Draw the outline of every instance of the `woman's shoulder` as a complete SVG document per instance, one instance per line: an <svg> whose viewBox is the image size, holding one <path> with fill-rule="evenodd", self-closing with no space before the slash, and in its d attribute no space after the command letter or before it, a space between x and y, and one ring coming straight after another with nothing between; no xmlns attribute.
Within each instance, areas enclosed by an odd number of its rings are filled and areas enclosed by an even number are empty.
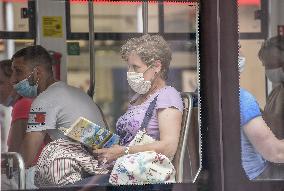
<svg viewBox="0 0 284 191"><path fill-rule="evenodd" d="M170 86L166 86L159 92L157 100L157 104L158 108L175 107L181 111L183 110L183 106L182 99L180 93L175 88Z"/></svg>
<svg viewBox="0 0 284 191"><path fill-rule="evenodd" d="M182 99L179 91L177 91L174 87L170 86L167 86L163 88L163 90L162 88L158 94L158 100L171 100L182 101Z"/></svg>
<svg viewBox="0 0 284 191"><path fill-rule="evenodd" d="M165 86L161 91L159 94L161 95L172 96L179 96L180 98L180 92L175 89L174 87L170 86Z"/></svg>

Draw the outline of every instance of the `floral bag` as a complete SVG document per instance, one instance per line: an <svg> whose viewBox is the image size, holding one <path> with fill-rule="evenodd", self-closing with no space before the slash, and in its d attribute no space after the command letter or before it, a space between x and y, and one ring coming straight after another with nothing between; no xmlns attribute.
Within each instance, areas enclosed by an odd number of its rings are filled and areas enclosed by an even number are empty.
<svg viewBox="0 0 284 191"><path fill-rule="evenodd" d="M133 154L129 154L119 158L117 160L110 176L109 182L114 185L125 185L140 184L138 185L147 184L171 183L175 183L175 171L174 167L169 159L164 155L151 151L147 151L145 152L141 152Z"/></svg>

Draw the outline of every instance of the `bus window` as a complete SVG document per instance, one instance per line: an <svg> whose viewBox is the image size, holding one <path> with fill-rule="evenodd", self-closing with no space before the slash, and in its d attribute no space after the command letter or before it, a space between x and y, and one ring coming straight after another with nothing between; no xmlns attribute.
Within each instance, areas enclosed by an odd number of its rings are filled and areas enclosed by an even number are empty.
<svg viewBox="0 0 284 191"><path fill-rule="evenodd" d="M2 7L2 9L5 9L6 11L1 12L1 19L7 19L4 21L5 20L1 21L7 24L3 25L3 30L1 31L20 32L25 32L29 31L29 21L28 17L27 17L22 14L24 9L27 9L29 5L27 0L25 0L21 1L13 2L15 1L9 1L3 2ZM7 18L13 18L13 22L12 23L10 19ZM3 15L2 14L2 13L6 15L5 16Z"/></svg>
<svg viewBox="0 0 284 191"><path fill-rule="evenodd" d="M238 0L239 6L239 32L244 33L256 33L261 31L261 21L259 18L257 14L257 11L261 9L261 0Z"/></svg>
<svg viewBox="0 0 284 191"><path fill-rule="evenodd" d="M196 21L196 8L193 6L187 6L183 4L172 5L170 4L165 4L164 9L165 13L164 17L165 21L165 32L181 33L182 32L195 32L196 30L197 25ZM174 17L172 16L175 15Z"/></svg>
<svg viewBox="0 0 284 191"><path fill-rule="evenodd" d="M83 186L88 182L95 185L109 185L109 178L112 168L116 160L124 155L138 154L142 151L152 150L161 153L169 158L173 167L172 176L175 183L195 183L202 169L200 117L200 110L199 45L198 30L199 2L167 2L151 1L147 2L117 1L59 1L47 0L41 1L25 1L18 4L7 1L0 2L0 8L6 11L9 4L13 4L12 8L17 8L16 14L20 14L20 7L33 5L32 9L24 10L31 14L29 20L25 20L25 24L19 24L22 18L5 16L4 28L11 24L16 23L22 33L4 33L0 30L6 37L0 43L13 42L13 46L5 46L0 51L0 58L7 59L13 58L12 69L13 86L21 98L27 95L17 89L19 84L23 83L37 92L32 95L33 99L28 117L27 132L24 137L22 145L29 145L28 149L22 146L19 151L26 165L26 189L32 189L36 187L61 186ZM84 113L94 122L120 136L120 143L110 148L106 147L100 150L96 147L89 148L87 153L85 148L66 137L68 133L65 128L73 127L76 120ZM58 158L52 161L52 157L44 157L51 151L59 152L62 138L64 143L69 142L72 146L68 158L64 158L64 162L70 159L78 161L82 168L77 175L65 178L62 174L79 168L71 162L69 166L56 163L57 167L52 170L63 170L58 173L48 174L52 179L47 178L45 170L54 165ZM152 107L153 116L149 119L146 133L156 139L156 144L152 144L140 146L128 146L148 117L148 109ZM72 156L72 148L76 145L82 149L81 156L89 159L96 171L84 160L80 161L81 157ZM54 92L48 93L51 89L61 85L74 92L58 94ZM27 65L23 79L16 73L15 64ZM48 54L52 54L59 65L50 67L42 66L43 64L55 64L54 60L50 60ZM102 174L103 180L99 182L91 182L98 179L95 175ZM17 177L6 181L12 184L17 184ZM37 144L33 144L26 136L30 136ZM101 147L112 142L105 140ZM111 156L115 149L115 158ZM39 63L29 62L34 59ZM167 178L160 183L167 183ZM40 151L37 156L34 150ZM28 56L22 60L23 54ZM58 91L66 90L58 87ZM53 146L59 149L49 149ZM45 98L49 101L39 100ZM57 79L53 79L55 73ZM76 98L77 93L81 95Z"/></svg>
<svg viewBox="0 0 284 191"><path fill-rule="evenodd" d="M135 3L118 3L108 4L101 2L97 2L94 8L94 32L138 32L141 30L139 22L141 22L142 11L141 6L139 2ZM71 32L88 32L88 5L89 4L75 1L70 4L71 24ZM150 26L148 32L158 32L158 8L157 3L152 3L148 5L148 21Z"/></svg>
<svg viewBox="0 0 284 191"><path fill-rule="evenodd" d="M278 156L282 155L284 145L282 140L284 139L284 131L283 127L284 121L284 88L283 84L284 80L284 45L283 26L284 22L281 10L284 8L284 3L281 1L269 1L246 1L239 1L240 46L239 55L240 79L240 105L241 127L241 148L242 152L241 156L242 166L248 179L253 181L268 180L284 180L284 158ZM260 24L255 23L263 23L260 31ZM270 18L269 22L264 18ZM258 31L258 35L252 33ZM241 34L247 32L245 36ZM265 16L266 10L268 14Z"/></svg>

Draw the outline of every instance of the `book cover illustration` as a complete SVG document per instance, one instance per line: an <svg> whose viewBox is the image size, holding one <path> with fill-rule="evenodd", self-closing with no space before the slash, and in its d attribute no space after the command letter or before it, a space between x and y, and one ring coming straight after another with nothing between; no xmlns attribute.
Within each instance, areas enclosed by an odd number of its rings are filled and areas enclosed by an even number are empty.
<svg viewBox="0 0 284 191"><path fill-rule="evenodd" d="M81 143L90 148L97 149L104 148L108 148L115 144L119 144L119 136L113 133L105 128L101 127L98 125L82 117L80 117L71 127L67 129L61 128L59 129L65 133L63 134L70 138Z"/></svg>

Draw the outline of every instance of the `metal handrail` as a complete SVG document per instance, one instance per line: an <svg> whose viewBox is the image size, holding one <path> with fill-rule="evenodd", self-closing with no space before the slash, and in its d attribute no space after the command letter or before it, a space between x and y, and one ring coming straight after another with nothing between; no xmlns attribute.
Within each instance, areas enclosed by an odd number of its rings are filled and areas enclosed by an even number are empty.
<svg viewBox="0 0 284 191"><path fill-rule="evenodd" d="M95 81L95 70L94 53L94 18L93 5L93 1L88 1L88 6L89 24L89 42L90 60L90 83L89 88L87 93L92 99L94 95Z"/></svg>
<svg viewBox="0 0 284 191"><path fill-rule="evenodd" d="M180 155L178 163L178 169L176 177L176 181L178 182L182 182L183 180L183 169L184 161L186 150L187 143L189 130L190 128L190 124L191 114L193 106L192 96L190 92L181 92L181 96L184 100L184 98L188 99L188 110L186 118L186 122L184 125L182 140L181 144L178 145L182 147L181 148Z"/></svg>
<svg viewBox="0 0 284 191"><path fill-rule="evenodd" d="M19 179L18 181L19 189L24 189L22 190L26 189L26 185L25 182L26 184L25 175L25 165L22 157L19 153L15 152L4 152L6 153L1 153L1 158L15 158L17 161L17 163L19 167L18 170L19 168Z"/></svg>
<svg viewBox="0 0 284 191"><path fill-rule="evenodd" d="M143 34L147 34L148 32L148 1L143 1L142 8L143 25Z"/></svg>

